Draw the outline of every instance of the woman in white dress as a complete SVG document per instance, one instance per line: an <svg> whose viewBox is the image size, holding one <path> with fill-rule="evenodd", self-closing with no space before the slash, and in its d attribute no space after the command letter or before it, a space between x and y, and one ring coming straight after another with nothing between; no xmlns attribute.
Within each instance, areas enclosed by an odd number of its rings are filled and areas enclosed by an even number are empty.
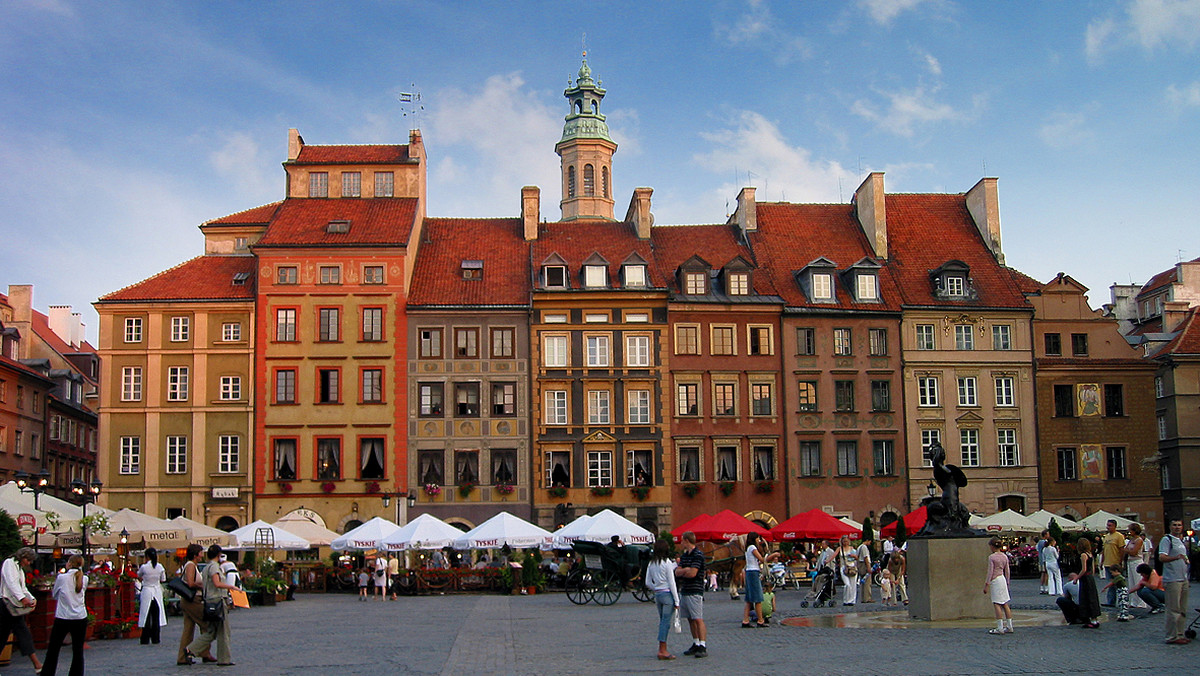
<svg viewBox="0 0 1200 676"><path fill-rule="evenodd" d="M837 568L843 584L843 606L853 606L857 603L858 571L858 551L851 545L849 536L843 536L837 551Z"/></svg>
<svg viewBox="0 0 1200 676"><path fill-rule="evenodd" d="M1137 571L1137 566L1143 563L1143 551L1145 547L1145 539L1141 525L1134 523L1129 526L1129 536L1126 540L1125 552L1126 566L1126 579L1132 586L1132 581L1139 580L1141 576ZM1129 594L1128 599L1129 608L1149 609L1148 605L1135 594Z"/></svg>
<svg viewBox="0 0 1200 676"><path fill-rule="evenodd" d="M145 553L145 562L138 568L141 585L138 626L142 627L141 644L159 644L161 627L166 621L162 586L166 581L165 568L158 562L157 553L154 548L146 548Z"/></svg>

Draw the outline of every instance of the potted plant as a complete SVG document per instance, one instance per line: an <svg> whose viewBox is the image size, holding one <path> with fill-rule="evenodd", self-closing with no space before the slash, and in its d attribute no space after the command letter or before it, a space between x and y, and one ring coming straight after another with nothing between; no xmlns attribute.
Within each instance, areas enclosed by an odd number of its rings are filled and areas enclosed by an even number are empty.
<svg viewBox="0 0 1200 676"><path fill-rule="evenodd" d="M567 487L559 484L556 484L548 489L549 493L552 497L559 498L566 497L568 491Z"/></svg>
<svg viewBox="0 0 1200 676"><path fill-rule="evenodd" d="M381 487L378 481L372 481L367 483L366 488L366 494L376 494L381 491Z"/></svg>
<svg viewBox="0 0 1200 676"><path fill-rule="evenodd" d="M611 495L613 491L611 486L594 486L590 489L593 496L601 497L605 497Z"/></svg>
<svg viewBox="0 0 1200 676"><path fill-rule="evenodd" d="M496 491L503 496L507 496L512 494L515 490L515 486L506 483L502 483L495 486Z"/></svg>
<svg viewBox="0 0 1200 676"><path fill-rule="evenodd" d="M756 483L755 488L756 492L765 494L770 493L774 490L774 481L761 481Z"/></svg>
<svg viewBox="0 0 1200 676"><path fill-rule="evenodd" d="M442 490L440 485L435 483L428 483L423 486L424 491L429 497L434 498L441 494Z"/></svg>
<svg viewBox="0 0 1200 676"><path fill-rule="evenodd" d="M458 492L461 498L468 498L476 486L475 482L468 480L462 480L458 486Z"/></svg>
<svg viewBox="0 0 1200 676"><path fill-rule="evenodd" d="M691 498L700 492L702 485L697 482L688 482L683 484L683 491L687 497Z"/></svg>
<svg viewBox="0 0 1200 676"><path fill-rule="evenodd" d="M337 486L333 481L327 481L323 483L322 482L321 487L322 491L326 493L331 493L335 491Z"/></svg>
<svg viewBox="0 0 1200 676"><path fill-rule="evenodd" d="M522 563L521 574L521 581L524 588L524 592L528 594L535 594L539 588L544 586L544 576L541 571L540 566L540 555L534 550L528 550Z"/></svg>
<svg viewBox="0 0 1200 676"><path fill-rule="evenodd" d="M731 495L734 491L736 487L735 482L731 481L724 481L719 484L719 489L723 495L727 497Z"/></svg>
<svg viewBox="0 0 1200 676"><path fill-rule="evenodd" d="M649 495L651 488L650 486L639 485L631 488L631 492L636 500L645 500Z"/></svg>

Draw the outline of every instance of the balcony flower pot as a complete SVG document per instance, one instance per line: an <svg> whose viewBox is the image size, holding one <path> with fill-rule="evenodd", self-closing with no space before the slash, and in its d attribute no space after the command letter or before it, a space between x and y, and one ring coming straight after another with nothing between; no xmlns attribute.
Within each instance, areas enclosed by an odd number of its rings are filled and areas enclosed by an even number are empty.
<svg viewBox="0 0 1200 676"><path fill-rule="evenodd" d="M635 486L631 488L631 493L636 500L645 500L648 496L652 488L648 486Z"/></svg>
<svg viewBox="0 0 1200 676"><path fill-rule="evenodd" d="M726 481L719 484L719 489L723 495L727 497L731 495L735 491L736 486L735 482L730 481Z"/></svg>
<svg viewBox="0 0 1200 676"><path fill-rule="evenodd" d="M611 495L613 491L612 487L606 486L593 486L591 490L592 495L598 497L605 497Z"/></svg>
<svg viewBox="0 0 1200 676"><path fill-rule="evenodd" d="M565 486L557 485L549 488L548 491L551 496L557 498L561 498L566 497L568 490Z"/></svg>
<svg viewBox="0 0 1200 676"><path fill-rule="evenodd" d="M691 498L700 492L702 487L701 484L694 482L683 483L682 490L687 497Z"/></svg>

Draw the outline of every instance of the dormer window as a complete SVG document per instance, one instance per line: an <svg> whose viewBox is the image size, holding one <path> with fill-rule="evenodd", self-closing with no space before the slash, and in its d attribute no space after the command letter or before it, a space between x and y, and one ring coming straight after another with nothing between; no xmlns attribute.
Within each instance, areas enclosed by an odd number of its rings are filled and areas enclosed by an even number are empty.
<svg viewBox="0 0 1200 676"><path fill-rule="evenodd" d="M339 219L337 220L332 220L327 223L327 233L332 234L341 234L348 233L350 229L350 220Z"/></svg>
<svg viewBox="0 0 1200 676"><path fill-rule="evenodd" d="M482 280L483 276L483 260L463 260L461 264L461 272L463 280Z"/></svg>
<svg viewBox="0 0 1200 676"><path fill-rule="evenodd" d="M544 286L548 289L562 289L566 288L566 267L559 265L548 265L543 267Z"/></svg>
<svg viewBox="0 0 1200 676"><path fill-rule="evenodd" d="M832 275L828 273L814 273L812 276L812 299L818 301L833 301Z"/></svg>
<svg viewBox="0 0 1200 676"><path fill-rule="evenodd" d="M730 272L727 277L728 295L733 296L742 296L749 295L749 272Z"/></svg>
<svg viewBox="0 0 1200 676"><path fill-rule="evenodd" d="M875 274L861 272L856 275L856 296L859 301L873 301L878 299L877 278Z"/></svg>
<svg viewBox="0 0 1200 676"><path fill-rule="evenodd" d="M584 268L584 285L588 288L603 288L607 286L607 266L601 265L586 265Z"/></svg>
<svg viewBox="0 0 1200 676"><path fill-rule="evenodd" d="M238 272L233 277L233 285L238 286L244 286L246 282L250 277L250 273L246 272Z"/></svg>
<svg viewBox="0 0 1200 676"><path fill-rule="evenodd" d="M705 295L707 292L707 272L689 272L685 274L685 293L688 295Z"/></svg>
<svg viewBox="0 0 1200 676"><path fill-rule="evenodd" d="M959 276L947 276L945 279L945 295L952 296L963 296L965 288L965 281L963 277Z"/></svg>
<svg viewBox="0 0 1200 676"><path fill-rule="evenodd" d="M969 275L969 267L961 261L951 260L934 270L930 272L934 295L940 298L951 299L973 299L976 295L972 280Z"/></svg>
<svg viewBox="0 0 1200 676"><path fill-rule="evenodd" d="M647 286L646 275L646 265L625 264L622 269L624 281L624 287L629 288L643 288Z"/></svg>

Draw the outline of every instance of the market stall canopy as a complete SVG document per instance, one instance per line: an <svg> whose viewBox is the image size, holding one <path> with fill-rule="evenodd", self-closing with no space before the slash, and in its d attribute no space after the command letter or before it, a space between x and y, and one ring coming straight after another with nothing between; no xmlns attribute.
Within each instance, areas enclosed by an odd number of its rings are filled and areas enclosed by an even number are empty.
<svg viewBox="0 0 1200 676"><path fill-rule="evenodd" d="M858 539L861 535L861 528L856 529L817 507L808 511L795 515L773 527L770 531L776 541L793 540L835 540L845 535Z"/></svg>
<svg viewBox="0 0 1200 676"><path fill-rule="evenodd" d="M330 545L332 549L337 551L354 550L364 551L381 548L381 544L384 539L399 529L398 525L391 521L380 517L375 517L333 540Z"/></svg>
<svg viewBox="0 0 1200 676"><path fill-rule="evenodd" d="M36 510L29 506L0 497L0 509L6 512L13 520L18 522L18 528L25 529L30 529L34 527L50 530L50 525L46 517L46 512L42 510ZM28 517L33 517L33 524L28 523ZM26 514L26 518L19 518Z"/></svg>
<svg viewBox="0 0 1200 676"><path fill-rule="evenodd" d="M1042 530L1048 529L1050 520L1054 519L1060 528L1064 531L1082 531L1083 527L1079 524L1065 516L1053 514L1053 513L1043 509L1028 515L1028 518L1040 525Z"/></svg>
<svg viewBox="0 0 1200 676"><path fill-rule="evenodd" d="M554 544L556 548L569 548L574 541L580 540L605 543L609 542L613 536L618 536L624 544L654 544L655 534L609 509L605 509L584 521L582 517L554 533Z"/></svg>
<svg viewBox="0 0 1200 676"><path fill-rule="evenodd" d="M217 544L224 548L230 547L236 544L236 539L232 534L210 526L194 521L182 516L173 518L170 522L187 531L187 544L193 543L205 548L213 544Z"/></svg>
<svg viewBox="0 0 1200 676"><path fill-rule="evenodd" d="M902 517L905 525L906 535L911 535L923 528L927 520L926 506L922 506ZM895 536L899 521L896 521L889 524L881 529L881 536Z"/></svg>
<svg viewBox="0 0 1200 676"><path fill-rule="evenodd" d="M712 517L706 513L702 513L678 526L671 531L674 541L677 543L681 542L682 535L686 532L691 531L696 524L700 523Z"/></svg>
<svg viewBox="0 0 1200 676"><path fill-rule="evenodd" d="M508 512L500 512L456 540L453 546L457 549L480 549L497 548L507 545L514 548L526 548L530 547L551 548L554 539L551 533Z"/></svg>
<svg viewBox="0 0 1200 676"><path fill-rule="evenodd" d="M1103 510L1098 511L1086 517L1079 522L1086 530L1095 531L1102 531L1106 530L1108 520L1115 520L1117 529L1123 531L1127 529L1134 521Z"/></svg>
<svg viewBox="0 0 1200 676"><path fill-rule="evenodd" d="M277 520L273 525L303 538L309 542L312 547L331 545L334 539L340 537L338 533L328 529L305 516L292 512Z"/></svg>
<svg viewBox="0 0 1200 676"><path fill-rule="evenodd" d="M89 542L100 545L113 546L119 544L122 531L128 532L128 543L133 543L132 548L137 549L139 543L146 547L174 550L188 545L188 532L176 523L148 515L131 509L125 508L108 516L108 534L88 534Z"/></svg>
<svg viewBox="0 0 1200 676"><path fill-rule="evenodd" d="M768 540L772 539L771 532L729 509L726 509L691 527L698 541L710 541L725 542L735 537L754 532Z"/></svg>
<svg viewBox="0 0 1200 676"><path fill-rule="evenodd" d="M970 524L972 527L981 529L991 533L1007 533L1038 534L1043 530L1042 526L1037 522L1011 509L1006 510L981 518Z"/></svg>
<svg viewBox="0 0 1200 676"><path fill-rule="evenodd" d="M464 535L463 531L427 513L418 516L383 539L381 548L390 551L398 551L414 549L441 549L453 545L456 540Z"/></svg>
<svg viewBox="0 0 1200 676"><path fill-rule="evenodd" d="M234 551L247 551L256 549L256 544L259 540L259 531L264 530L263 537L267 537L265 531L270 531L270 536L274 541L273 548L277 550L302 550L311 548L311 544L303 538L286 530L270 524L262 520L257 520L230 533L236 538L237 544L226 549Z"/></svg>
<svg viewBox="0 0 1200 676"><path fill-rule="evenodd" d="M37 509L43 512L53 512L57 515L63 529L69 526L78 528L78 522L83 516L83 509L81 505L77 505L62 499L46 493L41 493L37 498ZM32 492L22 492L20 488L15 481L10 481L0 486L0 498L26 507L26 513L34 509L35 497ZM95 504L87 504L87 515L94 515L100 513L112 516L113 511Z"/></svg>

